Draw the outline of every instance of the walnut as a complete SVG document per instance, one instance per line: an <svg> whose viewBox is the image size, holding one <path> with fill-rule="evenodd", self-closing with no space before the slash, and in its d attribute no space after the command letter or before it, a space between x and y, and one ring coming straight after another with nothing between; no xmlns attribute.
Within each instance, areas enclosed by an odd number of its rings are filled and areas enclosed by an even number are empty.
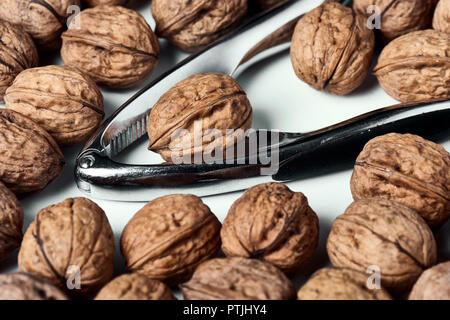
<svg viewBox="0 0 450 320"><path fill-rule="evenodd" d="M0 300L68 300L66 295L56 287L45 281L30 274L22 273L13 273L9 274L4 274L0 275Z"/></svg>
<svg viewBox="0 0 450 320"><path fill-rule="evenodd" d="M440 0L435 10L433 20L433 28L436 30L448 33L450 33L450 0Z"/></svg>
<svg viewBox="0 0 450 320"><path fill-rule="evenodd" d="M185 299L190 300L286 300L295 298L295 292L292 282L276 267L268 263L259 260L236 257L230 258L218 258L202 263L196 270L191 280L181 285Z"/></svg>
<svg viewBox="0 0 450 320"><path fill-rule="evenodd" d="M6 90L12 83L14 79L19 73L25 69L37 66L38 62L38 54L36 48L32 39L20 26L16 26L8 22L0 20L0 42L2 45L0 48L0 103L2 102Z"/></svg>
<svg viewBox="0 0 450 320"><path fill-rule="evenodd" d="M324 268L316 271L306 283L302 286L297 295L298 300L390 300L392 299L389 293L384 288L374 288L372 289L367 286L369 275L354 270L342 268Z"/></svg>
<svg viewBox="0 0 450 320"><path fill-rule="evenodd" d="M89 7L94 7L102 5L113 5L122 6L126 5L131 1L127 0L83 0L84 4Z"/></svg>
<svg viewBox="0 0 450 320"><path fill-rule="evenodd" d="M0 262L6 259L12 251L19 247L22 239L22 233L23 219L24 219L22 207L14 194L0 181Z"/></svg>
<svg viewBox="0 0 450 320"><path fill-rule="evenodd" d="M142 82L150 76L157 63L159 51L159 46L157 38L143 17L135 11L118 6L96 6L82 11L77 19L72 20L68 30L62 34L63 43L61 51L61 55L65 64L76 68L86 73L96 82L100 85L115 88L127 88L132 87Z"/></svg>
<svg viewBox="0 0 450 320"><path fill-rule="evenodd" d="M384 199L368 199L356 201L349 206L343 215L338 216L332 226L327 242L327 251L332 264L337 267L349 268L365 273L369 267L375 266L380 269L381 283L385 288L399 293L410 289L423 270L433 265L436 261L437 252L435 240L431 231L423 219L413 210L397 202Z"/></svg>
<svg viewBox="0 0 450 320"><path fill-rule="evenodd" d="M441 146L415 135L392 133L374 138L368 142L356 160L354 171L351 180L351 188L354 200L378 197L394 200L411 208L420 214L430 226L434 227L442 225L450 218L450 154Z"/></svg>
<svg viewBox="0 0 450 320"><path fill-rule="evenodd" d="M45 130L28 118L14 111L4 109L0 109L0 181L4 183L8 188L16 194L20 194L42 190L60 175L65 164L64 157L56 142L53 139Z"/></svg>
<svg viewBox="0 0 450 320"><path fill-rule="evenodd" d="M324 90L337 95L344 95L350 93L360 86L367 74L371 65L375 43L373 31L367 28L365 18L354 13L352 9L335 2L326 2L304 15L298 22L292 38L291 57L293 68L298 77L317 90Z"/></svg>
<svg viewBox="0 0 450 320"><path fill-rule="evenodd" d="M161 197L150 202L134 215L124 229L121 238L121 250L126 262L128 269L134 272L142 273L150 278L163 281L170 285L175 285L188 279L197 265L216 256L220 246L220 223L207 206L197 196L180 194Z"/></svg>
<svg viewBox="0 0 450 320"><path fill-rule="evenodd" d="M28 228L24 236L18 259L19 269L24 272L29 272L49 281L53 284L73 295L81 295L90 296L110 280L113 274L114 244L113 233L104 211L93 202L85 198L71 198L52 206L42 209ZM77 277L79 277L79 286L77 289Z"/></svg>
<svg viewBox="0 0 450 320"><path fill-rule="evenodd" d="M61 66L47 66L38 68L28 69L19 74L12 85L8 89L5 96L6 108L16 111L29 117L51 134L60 146L69 146L85 142L97 128L102 120L104 114L103 97L96 84L87 76L73 68Z"/></svg>
<svg viewBox="0 0 450 320"><path fill-rule="evenodd" d="M218 0L214 1L200 0L177 0L173 1L161 0L152 0L151 7L152 14L156 22L156 34L160 37L166 38L174 45L183 50L192 52L200 50L220 37L238 24L247 15L247 0Z"/></svg>
<svg viewBox="0 0 450 320"><path fill-rule="evenodd" d="M66 28L66 20L74 13L70 9L76 6L80 7L80 0L0 0L0 18L15 24L21 25L33 38L40 49L46 51L55 50L60 46L61 42L60 38L61 32Z"/></svg>
<svg viewBox="0 0 450 320"><path fill-rule="evenodd" d="M160 281L151 279L143 275L137 273L125 274L114 279L101 289L94 300L175 300L170 289L170 288Z"/></svg>
<svg viewBox="0 0 450 320"><path fill-rule="evenodd" d="M430 29L412 32L398 38L389 43L382 51L378 59L378 63L374 69L374 73L383 89L392 97L402 102L411 102L435 99L450 99L450 34Z"/></svg>
<svg viewBox="0 0 450 320"><path fill-rule="evenodd" d="M265 183L249 189L237 200L232 205L225 220L221 231L222 249L227 256L239 256L253 258L260 258L271 263L287 273L292 273L298 270L311 259L318 244L319 232L319 222L317 216L308 204L307 198L301 192L293 192L286 186L280 183Z"/></svg>
<svg viewBox="0 0 450 320"><path fill-rule="evenodd" d="M409 296L409 300L450 300L450 261L446 261L448 262L441 263L423 272L423 273L415 284Z"/></svg>

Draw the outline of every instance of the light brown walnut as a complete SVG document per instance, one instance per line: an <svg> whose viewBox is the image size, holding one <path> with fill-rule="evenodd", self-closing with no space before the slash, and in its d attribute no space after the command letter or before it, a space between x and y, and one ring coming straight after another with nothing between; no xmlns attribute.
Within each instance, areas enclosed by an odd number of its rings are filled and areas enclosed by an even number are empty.
<svg viewBox="0 0 450 320"><path fill-rule="evenodd" d="M450 0L440 0L435 10L433 18L433 22L432 24L434 29L440 31L448 33L450 33Z"/></svg>
<svg viewBox="0 0 450 320"><path fill-rule="evenodd" d="M0 181L0 263L8 257L15 249L19 247L22 240L22 229L24 216L22 207L14 194Z"/></svg>
<svg viewBox="0 0 450 320"><path fill-rule="evenodd" d="M9 274L0 274L0 300L68 300L67 296L59 289L51 284L30 274L24 273L13 273Z"/></svg>
<svg viewBox="0 0 450 320"><path fill-rule="evenodd" d="M414 286L409 296L409 300L450 300L450 260L439 264L423 272L423 273L417 281Z"/></svg>

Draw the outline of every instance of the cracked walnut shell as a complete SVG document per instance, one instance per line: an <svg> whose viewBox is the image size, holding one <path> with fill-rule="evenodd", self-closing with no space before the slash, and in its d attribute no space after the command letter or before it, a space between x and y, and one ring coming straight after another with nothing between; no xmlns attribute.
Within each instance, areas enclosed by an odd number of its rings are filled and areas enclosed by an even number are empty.
<svg viewBox="0 0 450 320"><path fill-rule="evenodd" d="M75 292L85 296L90 296L110 280L113 274L114 244L113 233L104 211L93 202L85 198L71 198L59 203L42 209L28 228L24 236L21 248L19 252L18 264L21 271L34 274L48 281L69 293ZM75 288L71 291L67 284L76 285L76 276L80 277L80 288Z"/></svg>
<svg viewBox="0 0 450 320"><path fill-rule="evenodd" d="M0 183L0 262L6 259L15 249L19 247L22 239L23 212L21 205L16 197L1 181Z"/></svg>
<svg viewBox="0 0 450 320"><path fill-rule="evenodd" d="M216 256L220 246L220 222L200 198L192 195L178 195L165 196L151 201L133 216L124 229L121 238L121 250L129 270L146 275L152 279L160 280L170 285L175 285L189 279L196 266L202 262Z"/></svg>
<svg viewBox="0 0 450 320"><path fill-rule="evenodd" d="M354 200L379 197L397 201L419 213L431 227L436 227L445 223L450 217L450 154L441 146L415 135L390 133L370 140L357 158L351 180L352 195Z"/></svg>
<svg viewBox="0 0 450 320"><path fill-rule="evenodd" d="M9 274L4 274L0 275L0 300L68 300L67 296L60 290L56 287L45 281L27 273L13 273Z"/></svg>
<svg viewBox="0 0 450 320"><path fill-rule="evenodd" d="M73 68L62 66L48 66L38 68L28 69L19 74L12 85L8 89L5 96L6 108L16 111L30 118L52 135L60 146L68 146L75 145L85 142L97 128L102 120L104 114L103 97L96 84L87 76Z"/></svg>
<svg viewBox="0 0 450 320"><path fill-rule="evenodd" d="M409 300L450 300L450 260L439 264L423 272L423 273L417 281L414 286L409 296Z"/></svg>
<svg viewBox="0 0 450 320"><path fill-rule="evenodd" d="M318 244L319 232L319 224L317 216L308 204L307 198L301 192L293 192L286 186L280 183L266 183L248 189L240 198L235 201L230 209L221 229L222 249L227 256L238 256L252 258L259 258L271 263L287 273L292 273L298 270L311 259Z"/></svg>
<svg viewBox="0 0 450 320"><path fill-rule="evenodd" d="M434 29L443 32L450 33L450 0L440 0L435 10L433 20L433 24L432 24Z"/></svg>

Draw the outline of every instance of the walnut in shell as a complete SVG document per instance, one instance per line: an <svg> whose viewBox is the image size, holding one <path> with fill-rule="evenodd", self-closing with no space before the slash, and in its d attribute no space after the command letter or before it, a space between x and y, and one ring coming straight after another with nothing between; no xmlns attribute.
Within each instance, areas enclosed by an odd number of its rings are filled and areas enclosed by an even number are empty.
<svg viewBox="0 0 450 320"><path fill-rule="evenodd" d="M94 7L102 5L110 5L123 6L127 5L130 1L131 0L83 0L82 2L88 7Z"/></svg>
<svg viewBox="0 0 450 320"><path fill-rule="evenodd" d="M450 0L440 0L435 10L433 18L433 28L436 30L448 33L450 33Z"/></svg>
<svg viewBox="0 0 450 320"><path fill-rule="evenodd" d="M238 199L233 203L223 224L221 231L222 249L227 256L239 256L251 258L260 258L273 264L289 274L295 272L311 259L318 244L319 232L319 224L317 216L308 204L307 198L301 192L293 192L286 186L280 183L266 183L250 188Z"/></svg>
<svg viewBox="0 0 450 320"><path fill-rule="evenodd" d="M18 263L20 271L32 273L46 280L73 295L82 295L89 296L93 294L112 278L113 273L114 239L110 224L103 210L93 202L85 198L70 198L60 203L45 208L40 211L25 233L19 255ZM79 279L79 290L76 286L78 275Z"/></svg>
<svg viewBox="0 0 450 320"><path fill-rule="evenodd" d="M203 263L198 267L190 280L181 286L185 299L190 300L287 300L295 298L295 292L292 282L276 267L266 262L260 260L237 257L230 258L217 258Z"/></svg>
<svg viewBox="0 0 450 320"><path fill-rule="evenodd" d="M65 164L64 157L59 147L52 137L47 132L34 122L27 117L14 111L0 108L0 181L4 183L8 188L16 194L20 194L42 190L60 175Z"/></svg>
<svg viewBox="0 0 450 320"><path fill-rule="evenodd" d="M324 90L337 95L345 95L355 90L362 83L368 72L372 61L375 41L373 31L367 28L365 18L354 13L352 9L335 2L326 2L304 15L298 22L293 35L290 55L294 70L299 78L317 90Z"/></svg>
<svg viewBox="0 0 450 320"><path fill-rule="evenodd" d="M162 282L157 280L151 279L144 275L136 273L131 273L120 276L114 279L101 289L94 300L175 300L169 287Z"/></svg>
<svg viewBox="0 0 450 320"><path fill-rule="evenodd" d="M136 11L118 6L98 6L81 11L77 19L72 21L67 31L62 34L63 43L61 51L62 59L66 65L74 67L87 74L99 85L115 88L128 88L139 84L150 76L157 63L159 51L159 46L157 38L143 17Z"/></svg>
<svg viewBox="0 0 450 320"><path fill-rule="evenodd" d="M436 243L433 234L423 219L413 210L397 202L384 199L357 200L349 206L343 215L338 216L332 226L327 242L327 251L332 264L337 267L342 267L364 272L370 267L375 266L380 269L381 282L382 286L394 292L403 292L411 288L414 283L423 271L436 263L437 255Z"/></svg>
<svg viewBox="0 0 450 320"><path fill-rule="evenodd" d="M4 274L0 275L0 300L68 300L67 296L59 289L51 284L30 274L24 273L13 273L9 274Z"/></svg>
<svg viewBox="0 0 450 320"><path fill-rule="evenodd" d="M19 202L15 195L0 181L0 262L6 259L12 251L19 247L22 239L23 211Z"/></svg>
<svg viewBox="0 0 450 320"><path fill-rule="evenodd" d="M430 29L408 33L390 42L382 51L379 57L377 65L374 69L374 73L383 89L393 98L402 102L411 102L436 99L450 99L450 34Z"/></svg>
<svg viewBox="0 0 450 320"><path fill-rule="evenodd" d="M390 133L370 140L357 158L351 180L351 188L354 200L379 197L397 201L413 209L421 215L430 226L434 227L442 225L450 218L450 154L441 146L415 135Z"/></svg>
<svg viewBox="0 0 450 320"><path fill-rule="evenodd" d="M63 66L48 66L44 67L28 69L19 74L12 85L8 88L5 98L6 108L16 111L30 118L51 134L60 146L69 146L84 143L98 127L104 115L103 97L96 84L86 75L72 68Z"/></svg>
<svg viewBox="0 0 450 320"><path fill-rule="evenodd" d="M173 44L183 50L192 52L200 50L224 34L236 25L246 16L247 10L247 0L217 0L213 1L201 0L177 0L173 1L161 0L152 0L151 7L152 14L156 22L156 34L160 37L166 38Z"/></svg>
<svg viewBox="0 0 450 320"><path fill-rule="evenodd" d="M14 24L21 25L34 39L39 49L48 51L57 49L61 43L60 35L66 26L66 21L71 15L77 12L73 9L80 8L80 0L0 0L0 19L8 21Z"/></svg>
<svg viewBox="0 0 450 320"><path fill-rule="evenodd" d="M417 281L414 286L409 296L409 300L450 300L450 261L446 261L448 262L441 263L423 272L423 273Z"/></svg>
<svg viewBox="0 0 450 320"><path fill-rule="evenodd" d="M124 229L121 238L121 250L129 270L144 274L150 278L160 280L170 285L175 285L188 279L198 264L216 256L220 246L220 222L205 204L197 196L180 194L161 197L150 202L134 215Z"/></svg>
<svg viewBox="0 0 450 320"><path fill-rule="evenodd" d="M38 62L38 54L32 38L19 26L14 25L6 21L0 20L0 103L3 101L3 97L7 88L11 85L15 77L22 71L28 68L37 66Z"/></svg>
<svg viewBox="0 0 450 320"><path fill-rule="evenodd" d="M389 293L384 288L369 288L367 285L368 279L370 275L350 269L340 268L324 268L316 271L306 283L299 289L297 296L298 300L390 300L392 299Z"/></svg>

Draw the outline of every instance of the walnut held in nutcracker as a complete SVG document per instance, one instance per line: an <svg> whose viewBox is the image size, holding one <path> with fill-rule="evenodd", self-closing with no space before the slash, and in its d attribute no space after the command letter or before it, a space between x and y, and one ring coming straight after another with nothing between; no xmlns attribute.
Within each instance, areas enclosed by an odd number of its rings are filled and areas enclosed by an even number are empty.
<svg viewBox="0 0 450 320"><path fill-rule="evenodd" d="M22 239L23 211L21 206L15 195L0 181L0 262L6 259L12 251L19 247Z"/></svg>
<svg viewBox="0 0 450 320"><path fill-rule="evenodd" d="M440 0L438 4L434 13L433 20L433 28L436 30L448 33L450 33L450 0Z"/></svg>
<svg viewBox="0 0 450 320"><path fill-rule="evenodd" d="M160 281L151 279L144 275L136 273L122 275L114 279L101 289L94 300L175 300L170 289L170 288Z"/></svg>
<svg viewBox="0 0 450 320"><path fill-rule="evenodd" d="M86 6L90 7L94 7L102 5L111 5L124 6L131 2L130 0L83 0L83 3L87 5Z"/></svg>
<svg viewBox="0 0 450 320"><path fill-rule="evenodd" d="M230 209L221 229L222 249L227 256L239 256L253 258L260 258L273 264L288 273L295 272L311 259L318 244L319 232L319 224L317 216L308 204L307 198L301 192L293 192L286 186L280 183L265 183L246 190L242 197L235 201Z"/></svg>
<svg viewBox="0 0 450 320"><path fill-rule="evenodd" d="M0 181L4 183L8 188L16 194L20 194L42 190L60 175L65 164L64 157L59 147L52 137L47 132L34 122L27 117L12 110L0 109L0 154Z"/></svg>
<svg viewBox="0 0 450 320"><path fill-rule="evenodd" d="M87 74L100 85L115 88L127 88L135 86L149 77L158 62L159 46L157 38L143 17L135 11L118 6L99 6L81 11L77 21L73 20L68 29L62 36L63 42L61 53L62 58L65 64L76 68Z"/></svg>
<svg viewBox="0 0 450 320"><path fill-rule="evenodd" d="M372 30L368 29L365 23L365 18L359 15L355 15L351 8L345 7L338 3L332 2L325 2L302 17L298 22L293 34L290 54L294 70L298 77L317 90L325 90L336 95L345 95L355 90L362 83L368 72L372 61L374 46L374 35Z"/></svg>
<svg viewBox="0 0 450 320"><path fill-rule="evenodd" d="M141 209L127 224L121 236L121 249L128 268L132 271L144 274L150 278L160 280L170 285L175 285L189 278L197 265L216 256L220 246L220 223L207 206L198 197L191 195L170 195L153 200Z"/></svg>
<svg viewBox="0 0 450 320"><path fill-rule="evenodd" d="M37 66L38 62L38 54L33 41L29 35L20 27L0 19L0 102L2 102L6 90L12 83L15 77L22 71L28 68Z"/></svg>
<svg viewBox="0 0 450 320"><path fill-rule="evenodd" d="M85 198L71 198L52 206L42 209L26 231L19 254L18 264L21 271L32 273L48 281L71 294L75 293L88 296L94 293L110 280L113 274L114 243L113 234L107 218L103 210L93 202ZM80 277L79 290L77 286L76 277ZM75 287L70 289L68 282Z"/></svg>
<svg viewBox="0 0 450 320"><path fill-rule="evenodd" d="M337 217L332 226L327 242L327 251L332 264L337 267L342 267L364 272L371 266L375 266L380 269L381 283L385 288L397 292L403 292L410 289L423 270L435 264L437 254L436 243L432 233L425 221L413 210L397 202L384 199L368 199L366 200L359 200L351 204L343 214Z"/></svg>
<svg viewBox="0 0 450 320"><path fill-rule="evenodd" d="M160 0L152 0L151 7L152 14L156 22L156 34L161 37L168 39L171 43L185 51L196 51L203 48L224 34L236 25L246 16L247 10L247 0L218 0L214 1L200 0L178 0L174 1Z"/></svg>
<svg viewBox="0 0 450 320"><path fill-rule="evenodd" d="M0 275L0 300L68 300L67 296L59 289L51 284L30 274L24 273L13 273L9 274L4 274Z"/></svg>
<svg viewBox="0 0 450 320"><path fill-rule="evenodd" d="M76 8L80 8L80 0L0 0L0 18L15 24L21 25L34 39L39 49L44 50L54 50L58 48L61 42L60 37L61 33L66 27L66 21L71 15L76 13Z"/></svg>
<svg viewBox="0 0 450 320"><path fill-rule="evenodd" d="M423 273L417 281L414 286L409 296L409 300L450 300L450 261L446 261L448 262L441 263L423 272Z"/></svg>
<svg viewBox="0 0 450 320"><path fill-rule="evenodd" d="M99 125L104 115L103 97L96 84L86 75L72 68L63 66L47 66L43 67L28 69L19 74L12 85L8 88L5 98L6 108L16 111L29 117L51 134L60 146L66 146L75 145L86 141Z"/></svg>
<svg viewBox="0 0 450 320"><path fill-rule="evenodd" d="M367 274L350 269L340 268L324 268L316 271L306 283L302 286L297 295L298 300L390 300L392 299L388 292L382 288L370 288L366 285L371 274Z"/></svg>
<svg viewBox="0 0 450 320"><path fill-rule="evenodd" d="M190 300L288 300L295 298L295 293L293 285L289 279L277 268L269 263L258 260L238 257L230 258L217 258L203 263L196 269L192 278L181 286L185 299Z"/></svg>
<svg viewBox="0 0 450 320"><path fill-rule="evenodd" d="M148 130L150 141L149 149L158 153L167 161L171 162L176 158L187 158L191 159L191 155L200 154L207 155L214 154L217 158L220 151L226 157L225 149L232 146L244 136L246 130L251 127L252 119L252 108L246 94L236 81L229 76L217 73L207 73L194 75L178 83L162 96L152 109L149 119ZM220 132L220 137L213 136L216 132ZM201 143L196 137L200 135Z"/></svg>
<svg viewBox="0 0 450 320"><path fill-rule="evenodd" d="M381 197L397 201L413 209L421 215L430 226L434 227L444 224L450 217L450 154L441 146L415 135L390 133L370 140L357 158L351 180L351 190L355 200L367 198Z"/></svg>

